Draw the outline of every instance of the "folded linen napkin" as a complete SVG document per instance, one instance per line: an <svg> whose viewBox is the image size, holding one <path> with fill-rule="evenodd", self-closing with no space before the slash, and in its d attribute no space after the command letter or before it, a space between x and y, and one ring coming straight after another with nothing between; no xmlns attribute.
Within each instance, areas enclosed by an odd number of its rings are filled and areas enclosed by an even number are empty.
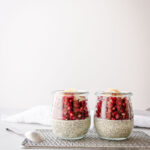
<svg viewBox="0 0 150 150"><path fill-rule="evenodd" d="M134 113L134 126L137 127L150 128L150 109L146 109L148 110L143 111L145 110L135 110Z"/></svg>
<svg viewBox="0 0 150 150"><path fill-rule="evenodd" d="M1 120L4 121L9 122L26 123L36 123L44 125L51 125L51 106L44 105L42 106L36 106L23 112L15 114L15 115L8 116L4 115L1 116ZM135 110L134 113L134 123L135 127L139 127L150 128L150 111L145 110ZM94 112L93 110L91 113L91 116L93 116ZM92 128L93 126L93 121L91 126Z"/></svg>
<svg viewBox="0 0 150 150"><path fill-rule="evenodd" d="M43 105L39 106L36 106L34 107L19 113L12 115L1 114L0 120L1 119L2 121L9 122L24 123L35 123L45 125L50 125L51 111L51 106Z"/></svg>

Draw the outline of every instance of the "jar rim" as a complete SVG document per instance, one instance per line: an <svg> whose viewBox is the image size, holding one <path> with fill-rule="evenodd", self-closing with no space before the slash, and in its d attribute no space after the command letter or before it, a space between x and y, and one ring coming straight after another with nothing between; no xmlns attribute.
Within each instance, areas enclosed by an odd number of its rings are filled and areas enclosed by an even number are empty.
<svg viewBox="0 0 150 150"><path fill-rule="evenodd" d="M52 92L53 94L56 93L69 94L89 94L89 92L84 90L72 91L58 90L56 90Z"/></svg>
<svg viewBox="0 0 150 150"><path fill-rule="evenodd" d="M94 94L98 96L101 95L109 95L109 96L114 94L115 95L120 96L125 95L132 96L134 94L131 92L127 91L117 92L119 93L112 92L100 91L101 92L97 92Z"/></svg>

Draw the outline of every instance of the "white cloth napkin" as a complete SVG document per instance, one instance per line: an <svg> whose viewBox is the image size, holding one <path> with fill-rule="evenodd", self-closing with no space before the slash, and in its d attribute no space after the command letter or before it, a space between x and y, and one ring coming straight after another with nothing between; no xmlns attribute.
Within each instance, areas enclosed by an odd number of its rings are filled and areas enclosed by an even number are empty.
<svg viewBox="0 0 150 150"><path fill-rule="evenodd" d="M8 116L4 115L1 116L1 120L4 121L9 122L26 123L36 123L44 125L51 125L51 106L44 105L42 106L36 106L23 112L15 114L15 115ZM135 127L139 127L150 128L150 111L139 110L135 110L134 113L134 123ZM93 117L93 113L94 113L92 110L91 114ZM93 126L93 122L92 125L90 126Z"/></svg>
<svg viewBox="0 0 150 150"><path fill-rule="evenodd" d="M134 117L134 123L135 127L139 127L150 128L150 112L148 108L147 110L143 111L145 110L135 110L134 113L135 114Z"/></svg>
<svg viewBox="0 0 150 150"><path fill-rule="evenodd" d="M4 114L1 115L1 120L4 121L9 122L24 123L34 123L46 125L50 125L51 113L51 106L43 105L41 106L36 106L25 111L12 115L9 116Z"/></svg>

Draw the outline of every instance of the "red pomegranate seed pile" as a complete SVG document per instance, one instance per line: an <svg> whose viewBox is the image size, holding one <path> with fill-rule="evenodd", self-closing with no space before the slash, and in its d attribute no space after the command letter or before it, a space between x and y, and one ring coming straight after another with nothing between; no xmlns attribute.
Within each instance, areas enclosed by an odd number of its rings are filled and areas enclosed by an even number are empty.
<svg viewBox="0 0 150 150"><path fill-rule="evenodd" d="M82 97L82 100L76 99L77 98L73 95L69 96L68 95L64 95L62 98L62 119L65 120L79 120L87 118L89 116L86 99L83 95Z"/></svg>
<svg viewBox="0 0 150 150"><path fill-rule="evenodd" d="M99 96L98 98L98 102L96 108L97 108L96 111L96 117L101 118L101 109L103 104L103 100L105 101L106 99L106 119L113 120L120 120L131 119L132 117L131 115L130 104L127 98L125 97L112 97L114 96L107 97L103 96Z"/></svg>
<svg viewBox="0 0 150 150"><path fill-rule="evenodd" d="M96 116L99 117L101 117L101 109L103 97L101 96L98 97L98 102L96 108L97 108L96 112Z"/></svg>

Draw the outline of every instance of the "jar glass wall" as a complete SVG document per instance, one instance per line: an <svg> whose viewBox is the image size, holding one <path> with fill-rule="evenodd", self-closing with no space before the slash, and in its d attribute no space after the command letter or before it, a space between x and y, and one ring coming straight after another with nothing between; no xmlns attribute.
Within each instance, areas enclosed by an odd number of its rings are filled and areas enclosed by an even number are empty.
<svg viewBox="0 0 150 150"><path fill-rule="evenodd" d="M88 92L82 91L74 92L56 91L54 94L54 101L52 111L52 130L55 136L59 138L66 139L79 139L83 137L87 133L90 126L90 113L88 107Z"/></svg>
<svg viewBox="0 0 150 150"><path fill-rule="evenodd" d="M112 92L97 92L96 94L97 98L97 102L95 110L94 121L95 128L100 137L104 139L113 140L121 140L125 139L129 137L132 131L133 127L133 114L131 102L131 97L132 93L128 92L120 92L116 93Z"/></svg>

